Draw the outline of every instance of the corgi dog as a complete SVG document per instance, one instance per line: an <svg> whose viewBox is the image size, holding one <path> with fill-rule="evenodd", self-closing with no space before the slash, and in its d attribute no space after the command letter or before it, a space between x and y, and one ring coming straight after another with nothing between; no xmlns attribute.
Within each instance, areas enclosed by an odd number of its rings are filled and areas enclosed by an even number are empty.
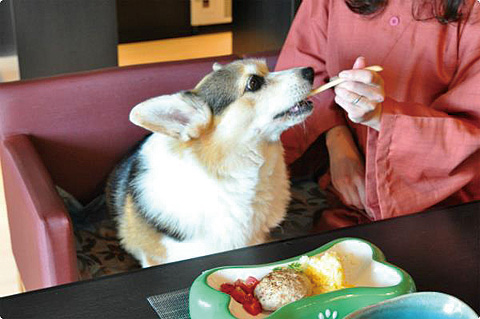
<svg viewBox="0 0 480 319"><path fill-rule="evenodd" d="M312 88L314 73L311 67L298 68L277 72L269 72L264 60L244 59L225 65L214 64L212 72L202 79L194 89L152 98L137 105L131 110L129 121L152 132L145 140L113 170L109 178L106 191L108 206L118 225L118 236L123 247L146 267L263 243L268 239L269 231L283 221L290 198L289 184L280 136L284 130L305 120L312 112L312 103L305 100Z"/></svg>

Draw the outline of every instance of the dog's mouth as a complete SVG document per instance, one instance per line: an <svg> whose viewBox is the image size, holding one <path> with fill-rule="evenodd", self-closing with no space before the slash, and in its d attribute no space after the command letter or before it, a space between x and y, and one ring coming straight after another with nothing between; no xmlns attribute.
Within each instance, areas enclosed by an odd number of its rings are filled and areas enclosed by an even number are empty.
<svg viewBox="0 0 480 319"><path fill-rule="evenodd" d="M274 120L275 119L286 117L291 118L300 116L310 112L313 108L313 103L307 100L303 100L296 103L290 108L274 116Z"/></svg>

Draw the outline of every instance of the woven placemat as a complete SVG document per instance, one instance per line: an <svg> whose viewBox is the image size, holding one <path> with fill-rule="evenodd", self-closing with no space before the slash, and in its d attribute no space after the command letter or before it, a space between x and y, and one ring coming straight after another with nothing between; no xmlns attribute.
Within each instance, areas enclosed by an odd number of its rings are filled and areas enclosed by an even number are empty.
<svg viewBox="0 0 480 319"><path fill-rule="evenodd" d="M170 292L158 295L151 296L147 298L150 304L158 315L160 319L190 319L189 312L189 287L184 289Z"/></svg>

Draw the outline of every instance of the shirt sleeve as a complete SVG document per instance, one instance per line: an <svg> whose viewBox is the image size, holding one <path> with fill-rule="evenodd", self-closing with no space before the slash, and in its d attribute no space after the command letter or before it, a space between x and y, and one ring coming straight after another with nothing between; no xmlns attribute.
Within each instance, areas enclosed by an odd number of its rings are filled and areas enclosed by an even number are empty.
<svg viewBox="0 0 480 319"><path fill-rule="evenodd" d="M383 111L380 132L369 129L367 141L367 204L371 201L370 195L375 194L378 198L378 218L386 218L421 211L441 202L465 187L479 182L480 178L480 25L467 22L461 36L458 54L457 71L446 93L440 96L430 105L417 104L397 101L387 98L383 104ZM480 182L475 192L470 192L464 200L480 199ZM373 186L376 193L369 192L368 188ZM375 157L369 160L368 153Z"/></svg>
<svg viewBox="0 0 480 319"><path fill-rule="evenodd" d="M304 67L309 66L314 68L315 72L314 87L318 87L328 81L329 77L326 66L327 31L328 19L328 0L304 0L297 13L277 62L276 70L283 70L296 67ZM314 110L304 123L295 126L283 133L281 138L285 151L285 157L287 166L299 158L320 135L335 126L345 123L345 118L339 109L335 107L333 90L329 90L310 98L314 105Z"/></svg>

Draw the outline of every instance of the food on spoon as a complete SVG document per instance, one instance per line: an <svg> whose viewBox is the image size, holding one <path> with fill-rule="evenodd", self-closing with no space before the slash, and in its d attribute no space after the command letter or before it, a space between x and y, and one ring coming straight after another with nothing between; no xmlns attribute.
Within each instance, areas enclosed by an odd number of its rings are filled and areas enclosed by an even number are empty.
<svg viewBox="0 0 480 319"><path fill-rule="evenodd" d="M254 291L255 296L257 297L263 309L270 311L274 311L287 304L301 299L312 294L312 284L305 274L302 273L293 269L282 269L271 272L264 277L256 287Z"/></svg>

